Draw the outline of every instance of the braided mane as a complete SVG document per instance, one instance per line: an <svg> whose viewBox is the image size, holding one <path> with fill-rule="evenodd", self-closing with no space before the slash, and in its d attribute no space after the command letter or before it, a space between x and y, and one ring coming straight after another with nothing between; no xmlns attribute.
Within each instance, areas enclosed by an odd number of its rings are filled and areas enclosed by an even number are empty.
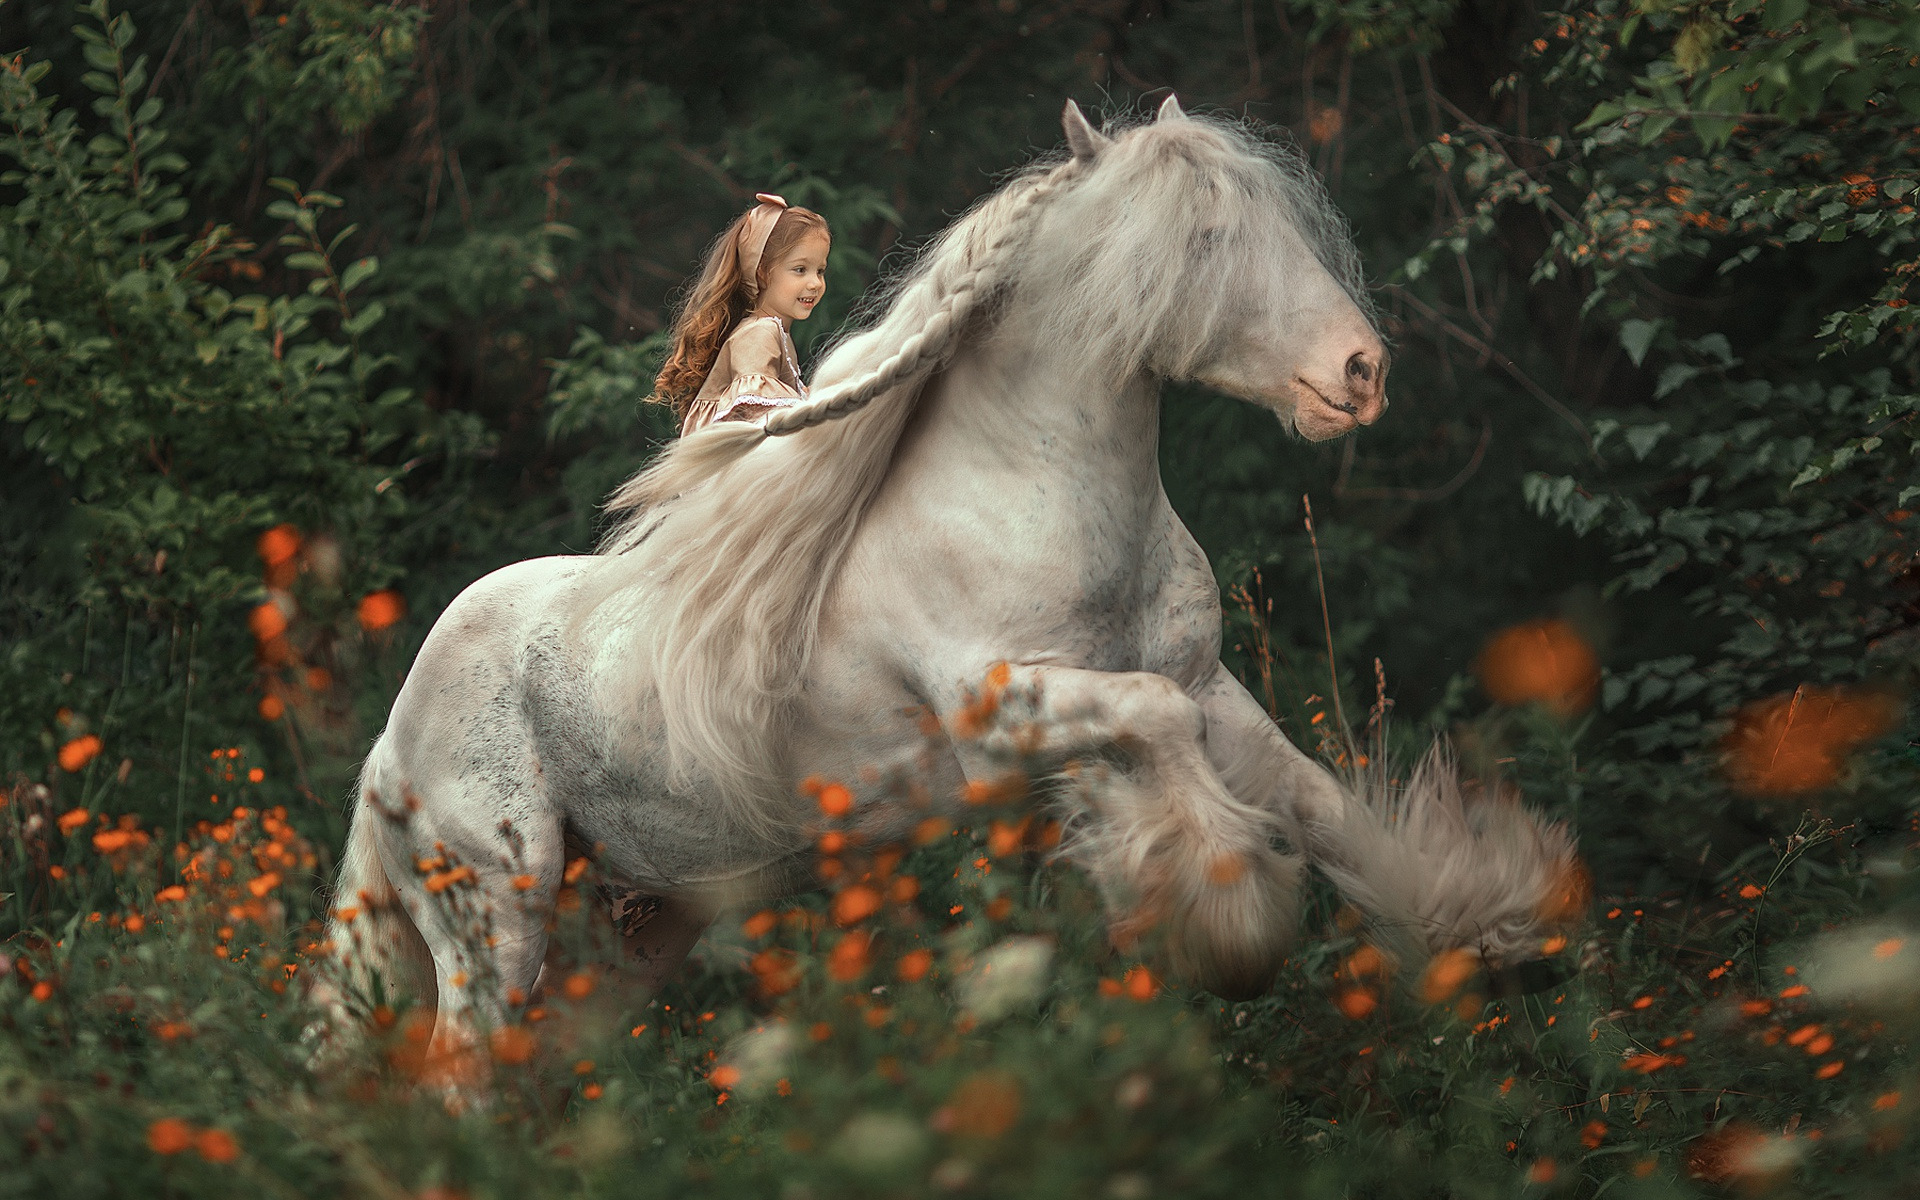
<svg viewBox="0 0 1920 1200"><path fill-rule="evenodd" d="M1043 273L1070 281L1080 270L1030 241L1036 226L1050 226L1049 209L1110 174L1116 191L1175 173L1190 184L1202 159L1226 182L1209 195L1249 214L1283 204L1315 254L1365 309L1357 262L1343 225L1298 157L1223 121L1184 119L1131 130L1096 159L1056 158L1030 165L929 244L892 292L876 324L837 345L817 371L810 400L773 413L762 426L721 421L680 439L616 492L608 509L623 516L605 539L578 620L615 624L650 661L631 686L658 686L673 786L716 802L735 836L779 840L788 834L783 755L791 727L791 706L808 674L824 599L929 376L949 360L964 336L982 337L1007 290ZM1176 182L1144 187L1142 204L1170 213L1209 206ZM1139 366L1155 331L1101 319L1098 340L1130 336L1134 344L1111 360ZM1162 249L1172 271L1194 251L1183 244ZM1172 358L1188 358L1211 331L1195 324L1188 349ZM1110 198L1093 202L1114 212L1125 206ZM1169 168L1169 147L1186 169ZM1189 222L1168 216L1169 231Z"/></svg>

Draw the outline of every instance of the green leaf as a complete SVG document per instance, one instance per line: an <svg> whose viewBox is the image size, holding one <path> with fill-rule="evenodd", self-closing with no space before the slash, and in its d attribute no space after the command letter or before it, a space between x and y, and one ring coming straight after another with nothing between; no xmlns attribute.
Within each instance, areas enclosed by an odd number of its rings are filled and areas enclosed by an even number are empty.
<svg viewBox="0 0 1920 1200"><path fill-rule="evenodd" d="M1769 31L1778 31L1786 29L1806 16L1810 0L1767 0L1762 21L1763 28Z"/></svg>
<svg viewBox="0 0 1920 1200"><path fill-rule="evenodd" d="M341 275L341 288L343 292L351 292L361 283L378 271L378 259L374 256L367 256L348 265Z"/></svg>
<svg viewBox="0 0 1920 1200"><path fill-rule="evenodd" d="M1630 319L1622 322L1619 335L1621 344L1636 368L1642 364L1660 328L1660 322L1635 319Z"/></svg>

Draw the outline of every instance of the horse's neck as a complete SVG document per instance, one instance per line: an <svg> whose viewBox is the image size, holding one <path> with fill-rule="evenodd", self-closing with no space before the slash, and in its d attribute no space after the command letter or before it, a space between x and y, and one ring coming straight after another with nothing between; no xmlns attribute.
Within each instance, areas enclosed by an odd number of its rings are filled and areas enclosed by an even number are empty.
<svg viewBox="0 0 1920 1200"><path fill-rule="evenodd" d="M1008 504L1041 496L1055 511L1045 517L1052 524L1082 520L1098 523L1103 538L1146 538L1160 492L1158 458L1159 384L1146 375L1118 382L1075 368L1072 354L1059 354L1003 332L999 336L962 348L949 365L928 400L915 438L924 454L948 467L939 473L972 472L982 478L1028 484L1000 493Z"/></svg>

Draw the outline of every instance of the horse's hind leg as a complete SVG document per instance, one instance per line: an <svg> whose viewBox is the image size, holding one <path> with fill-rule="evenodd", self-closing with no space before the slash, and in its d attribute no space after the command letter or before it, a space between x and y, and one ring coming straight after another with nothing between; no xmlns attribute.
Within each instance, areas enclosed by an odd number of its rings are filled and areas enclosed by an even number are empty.
<svg viewBox="0 0 1920 1200"><path fill-rule="evenodd" d="M611 897L611 914L622 942L624 970L631 980L646 991L655 993L677 975L684 960L712 920L715 912L708 906L686 899L645 895L637 892L622 892Z"/></svg>
<svg viewBox="0 0 1920 1200"><path fill-rule="evenodd" d="M483 1061L476 1053L479 1031L503 1027L531 993L545 956L552 912L564 868L564 849L558 817L537 811L504 818L499 798L446 780L420 789L396 787L386 794L405 796L411 810L405 820L387 823L380 851L386 870L428 948L434 965L437 1015L427 1057L457 1083Z"/></svg>
<svg viewBox="0 0 1920 1200"><path fill-rule="evenodd" d="M998 692L1002 702L998 719L961 754L971 773L1010 757L1108 760L1112 765L1086 789L1091 818L1070 849L1122 915L1115 928L1123 936L1156 924L1165 930L1173 966L1222 996L1244 997L1266 990L1293 940L1298 911L1299 859L1274 852L1268 841L1277 828L1271 815L1234 797L1207 758L1207 719L1200 705L1165 675L1015 666ZM1100 764L1090 763L1084 778L1099 773Z"/></svg>

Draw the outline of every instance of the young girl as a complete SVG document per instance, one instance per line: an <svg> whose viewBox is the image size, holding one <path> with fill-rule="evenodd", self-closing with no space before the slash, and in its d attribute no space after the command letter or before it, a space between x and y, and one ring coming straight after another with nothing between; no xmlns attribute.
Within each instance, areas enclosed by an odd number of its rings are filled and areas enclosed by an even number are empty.
<svg viewBox="0 0 1920 1200"><path fill-rule="evenodd" d="M780 196L759 193L758 204L733 222L709 252L701 274L674 326L672 351L657 378L654 399L670 404L682 421L683 436L717 420L761 420L769 411L806 399L789 330L793 321L807 319L823 294L830 235L824 218L807 209L789 205Z"/></svg>

